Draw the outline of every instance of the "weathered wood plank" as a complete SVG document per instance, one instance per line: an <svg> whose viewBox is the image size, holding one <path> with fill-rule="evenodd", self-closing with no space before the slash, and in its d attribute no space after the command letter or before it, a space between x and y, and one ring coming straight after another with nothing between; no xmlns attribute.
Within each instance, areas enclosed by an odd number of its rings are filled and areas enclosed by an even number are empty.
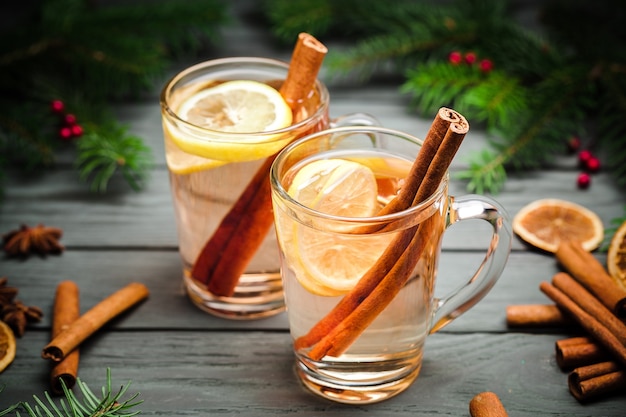
<svg viewBox="0 0 626 417"><path fill-rule="evenodd" d="M81 311L85 311L109 294L133 281L143 282L151 291L150 298L129 313L112 323L110 327L117 329L195 329L199 330L218 329L265 329L284 330L288 328L284 314L264 320L239 322L215 318L194 307L184 295L181 285L178 254L174 251L145 251L69 250L60 256L52 256L45 259L32 258L27 261L3 260L1 275L8 276L9 284L19 288L19 298L27 304L40 306L46 314L43 320L35 328L49 329L54 291L58 282L68 279L76 282L81 289ZM502 276L490 293L479 304L441 331L448 332L506 332L505 309L509 304L549 303L548 299L539 291L539 282L550 279L559 268L553 256L523 252L513 252ZM469 277L469 273L477 268L483 256L480 252L445 251L442 255L435 296L440 297L463 284Z"/></svg>
<svg viewBox="0 0 626 417"><path fill-rule="evenodd" d="M78 183L75 172L67 170L58 170L36 179L15 179L10 182L5 191L5 199L0 206L0 233L5 233L24 223L32 225L40 223L61 227L65 232L63 243L70 247L93 248L101 247L162 248L177 248L175 225L167 172L160 169L154 171L146 189L138 193L130 191L118 182L113 183L109 192L104 195L91 193L86 186ZM597 213L608 228L611 220L623 214L623 208L626 204L626 196L613 186L605 174L597 175L595 184L587 191L579 191L574 184L575 176L572 172L547 171L540 174L530 174L524 178L511 178L502 193L495 197L512 217L525 205L539 198L561 198L582 204ZM488 236L486 225L481 222L469 222L452 226L444 244L447 249L473 249L477 247L476 236ZM452 180L449 193L458 196L466 194L463 183ZM526 248L516 239L513 247L518 250Z"/></svg>
<svg viewBox="0 0 626 417"><path fill-rule="evenodd" d="M334 404L317 398L305 391L296 380L292 368L294 360L287 333L249 332L169 332L164 336L162 332L107 332L82 346L79 376L97 393L104 382L107 366L111 369L114 389L131 380L130 393L140 393L142 415L195 416L239 415L243 416L314 415L336 416L355 415L405 416L424 415L464 416L468 414L468 403L475 394L484 391L496 391L511 416L622 416L626 405L626 396L615 397L582 407L567 391L566 376L554 363L554 342L559 336L519 334L440 334L431 336L427 342L424 364L419 378L404 394L383 403L362 407ZM0 382L8 385L0 395L0 408L18 400L31 400L33 394L40 395L47 389L48 364L38 356L47 336L45 332L31 332L21 340L18 358L0 377Z"/></svg>

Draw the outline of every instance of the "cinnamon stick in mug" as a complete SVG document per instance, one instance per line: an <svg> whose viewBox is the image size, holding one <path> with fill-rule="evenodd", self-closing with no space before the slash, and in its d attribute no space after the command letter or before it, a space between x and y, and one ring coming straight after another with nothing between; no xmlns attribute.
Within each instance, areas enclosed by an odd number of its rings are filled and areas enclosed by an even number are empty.
<svg viewBox="0 0 626 417"><path fill-rule="evenodd" d="M64 330L57 335L50 343L43 348L42 357L57 362L62 360L85 340L112 319L141 301L148 297L149 292L146 286L140 283L132 283L107 297L73 322Z"/></svg>
<svg viewBox="0 0 626 417"><path fill-rule="evenodd" d="M294 345L297 349L314 345L308 355L314 359L320 359L326 355L337 356L344 352L394 298L409 277L434 229L428 219L421 224L402 231L389 245L378 261L366 273L352 290L337 304L333 310L312 327L307 334L296 339ZM460 114L448 109L449 113L458 115L458 121L450 123L443 139L435 137L431 138L440 142L436 152L422 178L418 176L409 176L407 182L419 182L419 186L415 187L411 184L404 185L416 191L411 200L413 204L417 204L436 191L447 171L469 128L469 124ZM432 123L437 125L441 115L441 111ZM414 164L419 164L422 160L418 154Z"/></svg>
<svg viewBox="0 0 626 417"><path fill-rule="evenodd" d="M53 339L68 328L80 316L79 299L79 288L73 281L62 281L57 286L53 308L52 328L51 335ZM79 360L79 349L75 349L66 355L62 361L54 363L51 372L50 379L52 392L56 394L63 394L62 381L69 390L75 385L78 374Z"/></svg>
<svg viewBox="0 0 626 417"><path fill-rule="evenodd" d="M310 329L308 333L296 339L294 345L296 349L308 347L318 344L310 353L311 358L320 358L329 353L336 355L347 348L352 342L392 299L403 284L404 277L412 271L408 268L412 262L417 262L430 232L426 226L427 221L423 225L404 230L390 243L380 258L366 273L352 290L323 318ZM403 200L410 201L409 205L418 203L423 199L436 191L470 126L463 116L450 109L442 108L436 116L427 136L428 140L435 144L426 146L427 157L419 153L413 165L426 165L429 169L418 175L419 170L413 169L404 186L412 190L413 195L403 196ZM394 206L399 210L407 204L403 202ZM439 165L435 168L431 162L436 159ZM362 229L362 233L368 233L372 230Z"/></svg>

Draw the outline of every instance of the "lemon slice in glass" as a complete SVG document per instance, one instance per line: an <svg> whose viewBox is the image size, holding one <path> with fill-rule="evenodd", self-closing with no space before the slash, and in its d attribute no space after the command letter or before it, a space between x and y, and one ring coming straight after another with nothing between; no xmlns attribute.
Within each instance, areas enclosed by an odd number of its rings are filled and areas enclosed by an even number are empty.
<svg viewBox="0 0 626 417"><path fill-rule="evenodd" d="M211 169L225 164L228 162L209 159L185 152L178 147L171 139L171 136L167 130L165 133L165 153L167 166L172 173L184 175Z"/></svg>
<svg viewBox="0 0 626 417"><path fill-rule="evenodd" d="M364 235L325 231L294 223L292 235L293 244L287 249L298 280L304 288L315 294L327 296L346 294L381 255L390 239L383 235ZM320 212L338 216L355 217L372 217L378 210L376 179L371 169L360 163L339 159L327 159L313 162L307 165L296 174L288 192L297 201Z"/></svg>
<svg viewBox="0 0 626 417"><path fill-rule="evenodd" d="M274 154L287 144L291 138L287 135L274 133L262 134L290 126L292 122L292 113L291 109L277 90L260 82L248 80L238 80L225 82L199 91L184 100L176 110L177 115L191 125L166 126L173 143L186 153L214 160L230 162L247 161L261 158ZM240 135L250 133L247 137Z"/></svg>

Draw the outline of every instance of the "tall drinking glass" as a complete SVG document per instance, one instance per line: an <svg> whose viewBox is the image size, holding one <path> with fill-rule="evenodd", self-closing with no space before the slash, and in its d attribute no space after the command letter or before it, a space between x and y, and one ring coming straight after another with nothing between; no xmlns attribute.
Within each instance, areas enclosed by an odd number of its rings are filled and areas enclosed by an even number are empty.
<svg viewBox="0 0 626 417"><path fill-rule="evenodd" d="M250 80L260 82L278 90L287 76L289 65L273 59L243 57L212 60L187 68L172 78L165 86L160 97L166 156L176 221L185 290L194 304L206 311L218 316L236 319L260 318L275 314L285 309L279 270L278 252L274 231L262 231L262 243L239 278L236 287L229 293L217 293L203 275L193 273L210 256L219 260L222 248L227 244L238 245L235 252L249 251L245 241L236 240L242 235L235 231L230 238L205 253L210 238L218 239L216 231L227 231L232 222L224 218L235 210L235 206L268 158L294 139L329 127L329 94L323 83L318 81L310 97L288 127L262 132L236 133L210 129L191 121L179 114L182 104L190 97L212 86L235 80ZM233 219L246 220L250 212L246 208ZM228 270L233 262L222 258L219 267ZM271 220L271 206L268 196L264 215ZM267 171L261 179L267 181Z"/></svg>

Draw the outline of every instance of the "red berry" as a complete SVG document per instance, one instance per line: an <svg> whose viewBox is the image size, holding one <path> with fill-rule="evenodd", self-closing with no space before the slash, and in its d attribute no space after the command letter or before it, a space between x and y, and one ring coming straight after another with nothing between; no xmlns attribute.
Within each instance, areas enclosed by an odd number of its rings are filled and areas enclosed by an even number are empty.
<svg viewBox="0 0 626 417"><path fill-rule="evenodd" d="M75 137L78 137L82 135L83 133L83 128L79 125L74 125L72 126L71 127L71 135Z"/></svg>
<svg viewBox="0 0 626 417"><path fill-rule="evenodd" d="M577 180L577 184L578 188L582 189L586 189L590 186L591 182L591 177L589 174L585 173L580 173Z"/></svg>
<svg viewBox="0 0 626 417"><path fill-rule="evenodd" d="M600 169L600 162L598 158L593 156L592 156L586 161L585 165L585 169L589 172L594 173L599 171Z"/></svg>
<svg viewBox="0 0 626 417"><path fill-rule="evenodd" d="M77 120L75 115L71 114L66 114L64 118L65 124L69 126L74 125L75 125Z"/></svg>
<svg viewBox="0 0 626 417"><path fill-rule="evenodd" d="M471 52L467 52L469 53L466 53L464 58L466 63L469 65L471 65L475 63L477 58L475 53Z"/></svg>
<svg viewBox="0 0 626 417"><path fill-rule="evenodd" d="M578 153L578 159L582 167L583 166L584 167L589 159L593 157L593 154L588 150L583 150Z"/></svg>
<svg viewBox="0 0 626 417"><path fill-rule="evenodd" d="M66 140L70 139L72 136L72 129L68 127L62 127L59 131L59 135L61 139Z"/></svg>
<svg viewBox="0 0 626 417"><path fill-rule="evenodd" d="M454 51L449 54L449 61L450 63L455 65L460 64L462 60L462 56L460 52L456 51Z"/></svg>
<svg viewBox="0 0 626 417"><path fill-rule="evenodd" d="M481 59L479 66L481 71L485 73L486 73L490 72L493 68L493 64L491 60L487 59L483 59L482 61Z"/></svg>
<svg viewBox="0 0 626 417"><path fill-rule="evenodd" d="M63 101L59 100L53 100L51 103L51 108L54 113L62 113L65 107Z"/></svg>

